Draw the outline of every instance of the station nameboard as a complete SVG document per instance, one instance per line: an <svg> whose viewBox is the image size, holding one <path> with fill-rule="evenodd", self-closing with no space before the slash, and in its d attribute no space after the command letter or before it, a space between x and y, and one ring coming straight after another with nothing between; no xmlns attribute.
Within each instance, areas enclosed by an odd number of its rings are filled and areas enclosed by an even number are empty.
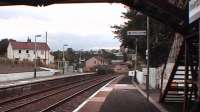
<svg viewBox="0 0 200 112"><path fill-rule="evenodd" d="M145 36L146 35L146 31L127 31L127 35L138 36Z"/></svg>
<svg viewBox="0 0 200 112"><path fill-rule="evenodd" d="M200 0L190 0L189 3L189 23L191 23L200 18Z"/></svg>

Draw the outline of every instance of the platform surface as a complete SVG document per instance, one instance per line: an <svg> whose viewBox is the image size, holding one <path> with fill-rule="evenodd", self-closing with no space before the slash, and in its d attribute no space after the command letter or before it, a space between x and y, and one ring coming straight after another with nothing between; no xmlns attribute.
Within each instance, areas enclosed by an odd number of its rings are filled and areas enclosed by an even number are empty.
<svg viewBox="0 0 200 112"><path fill-rule="evenodd" d="M72 112L160 112L160 110L154 106L151 102L148 102L146 98L142 95L136 86L135 86L129 82L127 82L129 79L124 78L124 76L119 76L119 77L115 79L103 87L89 98L84 102L76 109Z"/></svg>
<svg viewBox="0 0 200 112"><path fill-rule="evenodd" d="M40 82L45 81L59 79L70 77L84 75L95 74L93 73L75 73L77 74L67 75L56 75L44 77L33 78L20 80L12 81L4 82L0 82L0 89L12 87L17 86L28 84Z"/></svg>
<svg viewBox="0 0 200 112"><path fill-rule="evenodd" d="M100 112L160 112L154 105L149 102L147 102L146 98L140 94L140 93L137 89L127 90L117 89L119 90L114 90L110 93L108 97L105 101L100 110Z"/></svg>

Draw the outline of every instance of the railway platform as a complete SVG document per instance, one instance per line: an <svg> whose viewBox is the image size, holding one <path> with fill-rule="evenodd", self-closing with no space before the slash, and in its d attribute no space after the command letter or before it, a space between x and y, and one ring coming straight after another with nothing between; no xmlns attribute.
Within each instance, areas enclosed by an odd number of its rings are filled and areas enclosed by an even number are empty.
<svg viewBox="0 0 200 112"><path fill-rule="evenodd" d="M126 78L124 77L126 76L118 76L120 77L114 79L100 89L90 97L77 108L72 112L167 112L167 110L160 105L158 104L150 98L149 103L147 100L145 96L145 94L138 86L131 83L131 81Z"/></svg>
<svg viewBox="0 0 200 112"><path fill-rule="evenodd" d="M77 74L65 75L57 75L51 76L41 77L35 78L25 79L13 81L1 82L0 83L0 89L9 88L17 86L27 85L29 84L41 82L54 80L58 79L62 79L64 78L77 76L86 75L95 74L93 73L75 73Z"/></svg>

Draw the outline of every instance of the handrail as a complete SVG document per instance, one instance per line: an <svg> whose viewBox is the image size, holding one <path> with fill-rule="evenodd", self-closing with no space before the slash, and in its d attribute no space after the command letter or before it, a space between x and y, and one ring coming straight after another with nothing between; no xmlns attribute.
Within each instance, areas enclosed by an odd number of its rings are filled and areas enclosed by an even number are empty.
<svg viewBox="0 0 200 112"><path fill-rule="evenodd" d="M184 40L182 35L181 35L177 33L175 35L174 41L171 48L168 59L163 68L163 70L161 76L161 81L160 96L163 97L163 93L165 90L169 81L170 75L172 74L173 68L177 65L175 64L179 54Z"/></svg>

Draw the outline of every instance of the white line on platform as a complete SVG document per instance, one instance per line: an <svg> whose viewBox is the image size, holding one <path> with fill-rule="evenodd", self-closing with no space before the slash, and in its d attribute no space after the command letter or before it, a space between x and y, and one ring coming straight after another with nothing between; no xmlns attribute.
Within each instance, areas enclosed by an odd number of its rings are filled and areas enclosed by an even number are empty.
<svg viewBox="0 0 200 112"><path fill-rule="evenodd" d="M102 89L109 85L112 81L120 77L117 77L115 78L110 81L105 85L102 87L97 91L93 94L81 104L74 110L71 112L78 112L86 103L90 101L90 99L91 99L95 96L102 90L104 90Z"/></svg>

